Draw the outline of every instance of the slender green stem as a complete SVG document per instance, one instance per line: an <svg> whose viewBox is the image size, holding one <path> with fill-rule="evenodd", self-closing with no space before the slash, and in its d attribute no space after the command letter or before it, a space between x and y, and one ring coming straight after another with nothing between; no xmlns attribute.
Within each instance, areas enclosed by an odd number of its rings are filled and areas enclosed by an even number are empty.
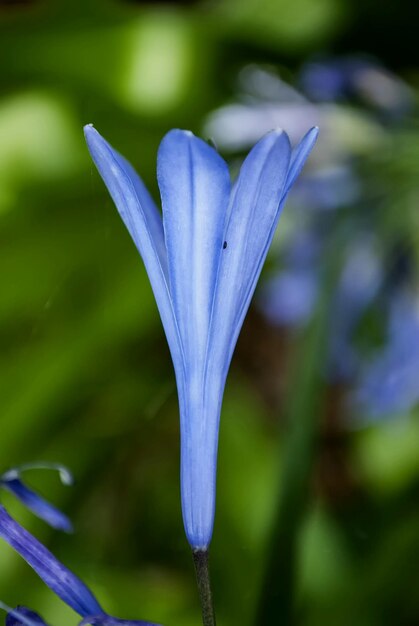
<svg viewBox="0 0 419 626"><path fill-rule="evenodd" d="M201 606L203 626L215 626L216 624L209 573L209 554L208 550L193 550L193 557Z"/></svg>

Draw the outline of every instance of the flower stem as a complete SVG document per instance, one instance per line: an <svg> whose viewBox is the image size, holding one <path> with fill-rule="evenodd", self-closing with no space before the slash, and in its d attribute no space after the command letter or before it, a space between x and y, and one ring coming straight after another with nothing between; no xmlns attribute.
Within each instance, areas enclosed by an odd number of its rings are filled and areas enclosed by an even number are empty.
<svg viewBox="0 0 419 626"><path fill-rule="evenodd" d="M213 604L209 570L209 554L208 550L193 550L193 557L199 594L201 606L203 626L216 626L215 614Z"/></svg>

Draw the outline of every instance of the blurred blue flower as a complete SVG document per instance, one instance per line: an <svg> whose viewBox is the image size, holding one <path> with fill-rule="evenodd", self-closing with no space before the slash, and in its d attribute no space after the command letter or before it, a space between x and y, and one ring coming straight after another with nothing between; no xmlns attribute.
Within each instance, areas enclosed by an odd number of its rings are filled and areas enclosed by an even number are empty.
<svg viewBox="0 0 419 626"><path fill-rule="evenodd" d="M356 98L369 105L388 114L398 116L403 115L410 111L413 105L413 93L405 82L385 68L375 59L353 56L338 58L332 58L306 63L301 72L300 83L304 92L312 99L319 102L346 100Z"/></svg>
<svg viewBox="0 0 419 626"><path fill-rule="evenodd" d="M312 128L292 153L287 133L279 130L271 132L258 142L243 163L236 183L231 187L227 164L212 147L189 132L172 129L163 139L158 154L158 181L162 198L163 220L139 177L132 168L90 125L84 130L91 155L145 263L166 333L176 373L181 418L181 487L183 519L188 540L193 549L205 549L211 541L214 517L219 417L226 378L235 345L276 227L286 197L315 142L318 131Z"/></svg>
<svg viewBox="0 0 419 626"><path fill-rule="evenodd" d="M213 138L216 144L224 150L236 152L247 149L262 135L275 127L285 127L292 142L297 141L308 126L318 126L322 128L322 135L313 158L313 163L327 169L366 154L374 154L386 142L386 132L379 120L365 107L353 107L332 99L314 101L285 82L275 70L254 65L245 67L242 71L239 91L234 101L210 112L205 121L204 130L206 135ZM385 114L386 123L389 116Z"/></svg>
<svg viewBox="0 0 419 626"><path fill-rule="evenodd" d="M321 62L309 62L303 67L300 78L300 82L303 90L310 98L316 101L334 101L341 98L346 95L349 89L351 72L352 67L348 68L347 64L337 59Z"/></svg>
<svg viewBox="0 0 419 626"><path fill-rule="evenodd" d="M275 272L263 283L258 295L258 305L265 316L272 324L287 328L303 328L310 320L316 303L319 289L319 282L318 261L323 247L323 243L318 233L312 228L299 227L291 236L285 247L283 255L284 266Z"/></svg>
<svg viewBox="0 0 419 626"><path fill-rule="evenodd" d="M151 622L134 620L120 620L105 613L93 594L85 584L59 561L42 544L11 517L4 508L0 505L0 535L15 551L19 553L53 592L83 618L81 624L90 624L100 626L159 626ZM33 619L34 613L25 608L27 618ZM40 624L45 624L35 613L35 616ZM17 619L17 624L26 623L22 620Z"/></svg>
<svg viewBox="0 0 419 626"><path fill-rule="evenodd" d="M353 381L360 366L361 357L354 343L354 336L361 319L383 285L384 273L382 261L377 252L377 242L374 237L366 233L359 232L356 240L349 245L345 255L343 266L331 305L329 341L328 373L329 379L335 382Z"/></svg>
<svg viewBox="0 0 419 626"><path fill-rule="evenodd" d="M4 473L0 477L0 487L10 492L30 510L37 516L42 519L52 527L58 530L69 532L73 530L72 524L68 517L64 514L52 504L26 485L21 478L22 472L32 469L52 469L58 471L63 484L72 484L72 477L68 470L61 465L47 464L31 464L13 468Z"/></svg>
<svg viewBox="0 0 419 626"><path fill-rule="evenodd" d="M321 287L320 270L328 262L329 242L344 235L345 243L339 262L343 266L330 305L328 341L328 357L324 364L324 372L329 382L343 384L350 394L349 386L358 385L355 394L357 401L351 404L354 419L362 412L379 417L410 408L419 401L414 380L415 306L405 312L412 334L412 350L400 354L399 334L389 331L386 345L372 362L364 364L365 354L362 345L365 320L367 326L375 308L389 307L401 285L412 284L412 253L408 251L395 261L393 248L399 246L398 233L377 237L382 230L382 211L378 198L382 192L383 180L379 180L373 166L381 149L386 150L391 132L415 107L414 93L407 83L387 69L376 59L358 56L348 56L314 60L304 64L293 86L287 85L276 68L254 65L244 66L238 76L238 90L232 102L210 113L204 129L223 149L235 151L245 149L254 138L273 125L286 126L291 137L299 133L302 125L320 125L323 133L310 169L297 183L293 197L293 207L277 264L261 288L258 301L264 315L273 323L291 330L300 329L309 323L318 301ZM390 316L390 328L396 315L393 310ZM395 355L401 362L396 366Z"/></svg>
<svg viewBox="0 0 419 626"><path fill-rule="evenodd" d="M357 326L363 315L377 294L383 283L383 266L377 251L376 240L367 233L359 233L356 241L351 243L344 252L343 266L330 304L331 310L328 338L328 358L325 364L325 374L330 381L339 382L353 380L360 363L360 358L353 341ZM314 229L297 232L288 244L284 256L284 267L280 270L263 285L259 298L259 305L265 316L274 324L293 329L303 328L308 324L315 310L321 286L320 269L326 244L325 233L318 232Z"/></svg>
<svg viewBox="0 0 419 626"><path fill-rule="evenodd" d="M324 210L330 211L353 205L359 199L360 193L360 182L351 166L343 162L342 163L320 168L316 171L306 175L300 179L295 192L295 202L299 207L300 210L305 209L310 212Z"/></svg>
<svg viewBox="0 0 419 626"><path fill-rule="evenodd" d="M354 405L373 418L407 412L419 402L419 387L418 383L419 361L419 302L412 296L402 291L393 295L389 318L388 337L384 348L365 366L354 394L353 399Z"/></svg>
<svg viewBox="0 0 419 626"><path fill-rule="evenodd" d="M282 270L273 276L263 285L259 298L259 305L267 319L275 325L294 328L305 327L312 315L317 298L319 286L318 273L315 268L293 269Z"/></svg>

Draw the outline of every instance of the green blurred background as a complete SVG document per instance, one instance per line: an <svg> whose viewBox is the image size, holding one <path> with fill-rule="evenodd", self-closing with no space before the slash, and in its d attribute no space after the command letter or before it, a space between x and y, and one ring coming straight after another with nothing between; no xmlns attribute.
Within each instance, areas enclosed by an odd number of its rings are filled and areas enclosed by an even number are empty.
<svg viewBox="0 0 419 626"><path fill-rule="evenodd" d="M160 320L142 263L86 151L81 126L90 122L134 164L157 200L155 165L159 139L172 127L188 128L205 137L212 135L234 170L251 142L274 124L291 125L296 137L318 121L323 134L307 172L344 163L357 178L358 192L338 215L332 210L321 213L328 237L318 258L320 290L312 314L299 329L274 322L255 304L243 329L227 385L221 424L217 512L212 554L215 601L220 625L290 624L348 626L414 625L419 623L419 420L416 395L391 411L355 410L349 399L363 373L361 365L349 379L325 375L324 367L341 251L359 239L358 221L374 236L385 277L395 271L395 248L409 266L408 279L394 278L395 289L365 306L355 339L363 355L379 355L385 344L389 302L401 281L411 294L418 290L419 127L416 119L419 82L415 6L407 0L382 5L378 0L209 0L205 2L140 2L125 0L4 0L0 2L0 263L2 282L0 305L0 456L2 469L32 461L46 460L66 463L77 478L74 488L62 487L55 476L35 471L28 480L72 517L77 531L67 537L50 530L4 493L1 502L92 587L109 612L122 617L150 618L167 626L198 625L200 614L190 553L183 532L179 500L178 415L174 376ZM360 55L380 66L382 80L368 100L364 91L325 103L305 95L301 77L307 64L318 58L341 59ZM28 604L55 626L76 624L76 618L11 549L0 544L0 598L9 604ZM306 221L312 195L303 203L297 189L288 203L262 283L284 266L283 248ZM409 376L419 371L419 337L412 334ZM240 104L249 114L241 118L237 111L221 120L225 107Z"/></svg>

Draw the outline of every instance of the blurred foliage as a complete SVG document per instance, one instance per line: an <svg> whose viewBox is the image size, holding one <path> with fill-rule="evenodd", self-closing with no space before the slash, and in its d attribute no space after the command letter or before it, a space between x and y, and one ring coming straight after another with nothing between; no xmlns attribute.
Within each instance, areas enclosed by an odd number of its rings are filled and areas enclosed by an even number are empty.
<svg viewBox="0 0 419 626"><path fill-rule="evenodd" d="M169 354L149 284L140 259L86 153L81 126L90 121L133 163L156 198L155 161L159 140L170 127L185 127L205 135L211 112L235 101L240 90L240 72L251 63L270 67L296 87L301 66L318 56L369 52L411 83L412 107L401 121L392 121L348 101L314 110L321 118L323 144L319 144L319 161L347 156L362 179L361 199L345 208L344 218L322 218L333 247L345 231L351 243L358 233L341 227L353 214L371 220L389 273L395 268L391 255L396 242L409 251L412 281L418 289L418 204L419 130L416 112L418 75L413 13L377 4L332 0L247 0L151 3L117 0L32 0L0 3L0 265L3 277L0 304L0 449L3 468L42 459L66 463L78 479L74 488L62 487L54 476L34 472L32 483L75 519L75 536L60 536L24 511L7 493L1 499L12 513L90 584L109 611L124 617L150 618L168 626L191 626L200 622L190 553L183 535L179 500L177 396ZM288 580L270 577L270 595L279 599L271 623L346 626L410 626L419 622L418 571L416 565L419 552L419 460L418 407L384 419L353 420L344 405L342 386L323 377L325 343L313 352L310 335L277 328L254 307L246 321L228 381L221 425L217 515L212 554L215 599L220 625L254 624L269 558L281 564L282 554L271 554L278 500L286 508L300 472L302 494L282 542L293 541L295 564ZM10 604L25 603L43 615L49 623L64 626L76 623L74 617L6 545L0 545L0 598ZM386 312L379 301L362 326L364 352L374 351L383 339ZM279 228L278 248L286 242L288 234L306 224L295 194ZM289 585L291 607L282 605L279 585ZM245 150L229 149L233 170ZM340 267L346 242L328 263ZM310 384L323 401L313 405ZM266 275L274 270L278 261L273 254ZM241 101L254 105L255 96L248 93ZM245 119L238 130L246 135L250 127ZM403 27L396 36L392 16ZM305 426L314 429L307 446ZM312 118L299 118L304 130ZM269 127L267 108L261 113Z"/></svg>

